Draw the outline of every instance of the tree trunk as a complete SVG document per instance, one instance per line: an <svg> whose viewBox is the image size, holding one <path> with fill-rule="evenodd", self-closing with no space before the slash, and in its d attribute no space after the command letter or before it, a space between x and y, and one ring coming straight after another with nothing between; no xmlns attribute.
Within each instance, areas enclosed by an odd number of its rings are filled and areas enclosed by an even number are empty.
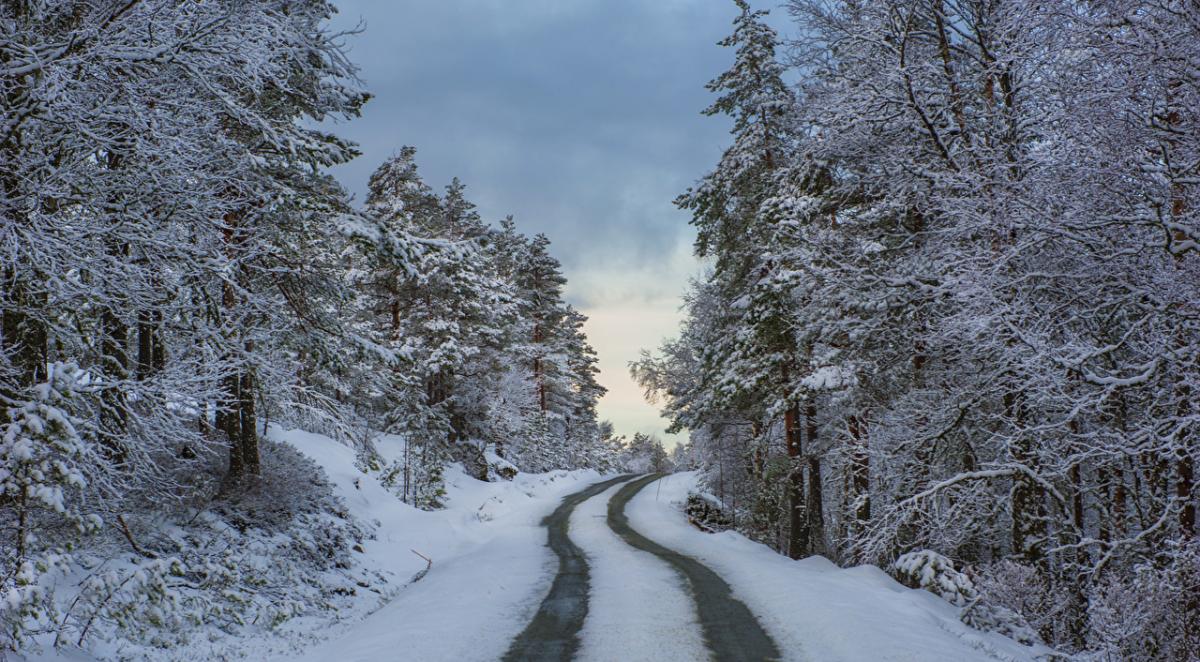
<svg viewBox="0 0 1200 662"><path fill-rule="evenodd" d="M1180 515L1180 526L1181 532L1185 538L1191 538L1195 536L1196 531L1197 509L1193 493L1195 486L1194 462L1185 443L1177 446L1176 483L1176 495L1182 504Z"/></svg>
<svg viewBox="0 0 1200 662"><path fill-rule="evenodd" d="M239 440L245 471L248 475L257 476L261 475L261 464L257 431L257 426L255 402L256 384L256 375L253 367L248 367L240 374L239 385L239 401L240 432ZM246 348L248 353L253 353L253 341L247 341Z"/></svg>
<svg viewBox="0 0 1200 662"><path fill-rule="evenodd" d="M1043 549L1045 545L1046 529L1044 495L1039 487L1026 475L1018 475L1013 478L1013 490L1008 494L1013 513L1012 543L1014 553L1032 564L1044 565ZM1015 461L1032 471L1037 471L1038 465L1037 457L1033 451L1032 440L1019 429L1024 426L1024 408L1017 393L1010 391L1004 394L1004 410L1016 429L1016 438L1009 452Z"/></svg>
<svg viewBox="0 0 1200 662"><path fill-rule="evenodd" d="M799 421L799 406L794 404L785 411L785 433L789 465L787 496L789 517L789 533L787 549L789 557L796 559L804 558L810 555L810 544L808 528L805 521L804 502L804 486L801 439L801 433Z"/></svg>
<svg viewBox="0 0 1200 662"><path fill-rule="evenodd" d="M17 372L12 383L7 380L0 381L0 412L6 411L4 399L16 401L24 398L24 390L45 381L48 356L48 334L44 324L29 315L29 311L45 309L45 296L32 294L25 279L30 275L20 273L15 265L5 264L1 275L0 288L6 288L10 305L0 311L0 352L8 355ZM20 227L29 224L22 201L26 196L21 175L11 167L5 167L0 177L0 193L8 203L4 221ZM32 115L34 99L30 92L34 79L42 77L40 72L19 76L7 76L2 82L6 90L5 99L7 108L15 110L24 106ZM0 144L0 163L7 165L17 164L23 140L21 123L7 128L7 137ZM23 2L7 10L14 18L23 21L30 10ZM0 64L9 65L17 49L0 49ZM32 282L38 280L34 274Z"/></svg>
<svg viewBox="0 0 1200 662"><path fill-rule="evenodd" d="M864 419L855 415L848 419L848 429L853 447L851 453L851 493L855 506L853 514L858 523L863 524L871 519L869 438L867 426Z"/></svg>
<svg viewBox="0 0 1200 662"><path fill-rule="evenodd" d="M139 380L145 380L162 370L165 366L165 349L160 334L162 316L160 311L143 310L138 313L137 338L138 345L137 362L137 376Z"/></svg>
<svg viewBox="0 0 1200 662"><path fill-rule="evenodd" d="M111 307L105 307L101 313L102 340L101 347L104 374L113 382L102 392L101 421L99 435L104 454L113 464L123 465L127 458L124 439L128 426L128 405L126 398L124 381L128 376L128 357L127 353L128 329L126 325Z"/></svg>
<svg viewBox="0 0 1200 662"><path fill-rule="evenodd" d="M545 384L543 363L540 357L534 359L533 364L533 369L537 392L540 410L544 414L547 410L547 401ZM533 331L533 342L537 345L543 341L543 335L540 323L535 323ZM540 349L535 349L535 351L540 351Z"/></svg>
<svg viewBox="0 0 1200 662"><path fill-rule="evenodd" d="M44 324L26 314L28 310L38 307L44 298L31 294L13 268L6 271L3 285L9 288L9 297L14 304L0 313L0 348L12 358L12 363L18 372L12 392L0 392L4 396L13 400L21 399L23 390L45 381L47 377L46 367L48 360L48 335Z"/></svg>
<svg viewBox="0 0 1200 662"><path fill-rule="evenodd" d="M1180 501L1179 528L1184 538L1191 539L1196 534L1197 512L1194 492L1195 484L1195 469L1189 441L1191 435L1189 427L1181 427L1180 438L1175 440L1176 498ZM1182 172L1172 173L1171 190L1171 211L1172 221L1178 224L1171 232L1173 242L1186 243L1189 239L1182 227L1190 221L1184 216L1187 209L1186 194L1182 178L1191 175ZM1168 82L1166 102L1171 109L1167 116L1167 124L1174 131L1167 140L1173 155L1183 152L1178 147L1178 129L1183 119L1182 114L1184 110L1194 112L1195 108L1183 108L1176 102L1174 92L1184 83L1176 78ZM1182 378L1178 378L1176 391L1178 400L1177 412L1181 419L1186 419L1194 415L1191 400L1191 386ZM1186 348L1189 342L1182 324L1177 328L1175 344L1180 349ZM1183 255L1179 252L1173 257L1177 266L1183 262ZM1183 308L1185 304L1181 302L1173 304L1173 308Z"/></svg>
<svg viewBox="0 0 1200 662"><path fill-rule="evenodd" d="M226 482L237 483L248 473L257 473L258 469L256 422L254 416L254 380L251 366L243 365L224 378L223 402L219 405L223 412L218 418L222 420L229 447L229 467ZM222 302L226 339L232 348L238 341L241 332L236 325L243 321L234 318L239 301L233 283L227 281L222 284ZM238 231L241 214L229 211L224 217L225 226L223 230L226 252L231 261L236 261L242 239ZM253 350L253 342L247 341L242 345L248 353ZM231 355L232 363L239 363L236 355Z"/></svg>
<svg viewBox="0 0 1200 662"><path fill-rule="evenodd" d="M241 381L239 375L235 373L224 377L224 396L222 401L219 405L218 421L223 424L223 430L227 438L229 449L229 464L227 476L229 480L234 481L239 480L245 474L245 462L243 452L240 409L240 387Z"/></svg>
<svg viewBox="0 0 1200 662"><path fill-rule="evenodd" d="M817 411L815 402L809 399L805 407L805 424L804 428L808 451L807 461L809 470L808 481L808 495L806 501L806 525L809 541L809 554L825 554L825 545L821 467L821 458L815 451L815 443L817 439Z"/></svg>

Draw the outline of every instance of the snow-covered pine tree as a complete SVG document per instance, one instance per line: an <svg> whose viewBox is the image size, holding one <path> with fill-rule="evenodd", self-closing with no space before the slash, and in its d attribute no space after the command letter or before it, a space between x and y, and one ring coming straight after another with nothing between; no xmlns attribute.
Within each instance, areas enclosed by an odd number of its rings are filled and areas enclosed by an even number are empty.
<svg viewBox="0 0 1200 662"><path fill-rule="evenodd" d="M763 472L774 421L782 416L782 434L790 465L786 471L788 486L788 553L797 559L823 549L820 458L802 442L806 436L810 446L815 442L816 396L807 396L798 384L807 371L809 347L799 344L790 324L791 290L779 286L781 274L796 273L780 259L780 205L772 204L787 181L795 149L795 97L783 78L784 68L775 55L780 38L765 21L766 11L753 10L746 1L736 0L740 13L734 22L734 32L719 45L735 49L733 66L708 84L709 90L720 95L704 114L725 114L733 118L732 141L715 170L675 202L691 212L698 231L697 256L715 258L713 283L739 319L730 321L738 330L705 351L705 363L718 374L711 381L725 398L746 403L752 408L743 415L754 422L751 472ZM805 499L804 489L806 481L815 498Z"/></svg>
<svg viewBox="0 0 1200 662"><path fill-rule="evenodd" d="M417 174L414 149L408 148L381 166L372 177L367 209L388 232L419 237L420 253L414 266L394 263L383 253L366 277L377 302L372 308L395 354L404 360L396 366L395 414L407 411L388 427L408 434L410 441L432 449L425 455L440 463L451 457L464 461L480 475L487 473L482 446L488 412L488 394L500 386L501 366L498 356L515 311L487 251L487 229L464 196L462 185L455 180L440 200Z"/></svg>

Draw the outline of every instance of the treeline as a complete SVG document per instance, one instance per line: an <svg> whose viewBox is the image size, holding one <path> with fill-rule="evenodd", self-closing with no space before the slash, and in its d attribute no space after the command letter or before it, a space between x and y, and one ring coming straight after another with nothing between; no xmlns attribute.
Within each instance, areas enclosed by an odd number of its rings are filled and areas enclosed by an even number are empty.
<svg viewBox="0 0 1200 662"><path fill-rule="evenodd" d="M705 113L731 116L733 141L714 170L678 199L698 231L696 252L710 268L690 289L682 334L633 366L633 373L691 439L689 452L711 490L735 511L737 527L796 558L821 553L841 563L936 567L973 583L963 619L982 602L1026 621L1047 643L1088 658L1190 660L1200 647L1200 544L1196 539L1196 468L1200 440L1200 9L1174 0L1060 3L936 0L861 2L790 1L797 36L783 57L779 37L745 1L736 0L741 12L725 45L735 50L735 65L708 85L719 97Z"/></svg>
<svg viewBox="0 0 1200 662"><path fill-rule="evenodd" d="M364 214L350 230L353 246L341 254L345 281L353 293L336 316L341 324L358 329L347 371L338 369L330 386L338 401L363 412L377 430L402 434L409 440L408 453L398 476L403 497L420 504L432 504L440 487L437 473L448 460L459 461L483 480L510 464L526 471L587 467L606 469L616 466L621 448L609 424L597 421L595 405L606 390L597 381L596 355L583 334L584 316L562 300L566 280L545 236L526 237L518 232L511 217L490 228L464 196L464 186L455 178L439 196L417 174L414 148L406 147L371 175Z"/></svg>
<svg viewBox="0 0 1200 662"><path fill-rule="evenodd" d="M595 357L582 332L583 316L562 301L563 276L544 236L523 237L510 220L493 229L480 220L457 180L438 195L419 180L408 148L373 175L365 207L358 210L325 169L357 156L353 144L312 127L328 117L355 117L366 100L338 35L327 28L333 6L324 0L221 0L179 3L162 0L18 0L0 5L0 495L0 655L34 625L45 626L54 606L38 574L71 565L71 550L101 528L148 556L130 532L139 522L215 496L234 495L265 481L263 432L268 420L326 433L358 446L367 465L375 462L369 442L375 433L403 434L410 450L395 472L398 491L413 504L436 506L442 465L456 459L482 478L508 462L525 469L607 465L615 456L596 417Z"/></svg>

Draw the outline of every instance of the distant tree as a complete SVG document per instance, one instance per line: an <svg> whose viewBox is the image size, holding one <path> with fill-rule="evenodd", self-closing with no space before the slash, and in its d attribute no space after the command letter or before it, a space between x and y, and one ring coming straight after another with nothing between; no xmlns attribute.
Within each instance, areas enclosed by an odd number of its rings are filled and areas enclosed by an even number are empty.
<svg viewBox="0 0 1200 662"><path fill-rule="evenodd" d="M646 473L652 473L666 472L672 470L668 454L660 439L653 435L647 435L639 432L634 434L628 443L625 450L625 465L631 471Z"/></svg>

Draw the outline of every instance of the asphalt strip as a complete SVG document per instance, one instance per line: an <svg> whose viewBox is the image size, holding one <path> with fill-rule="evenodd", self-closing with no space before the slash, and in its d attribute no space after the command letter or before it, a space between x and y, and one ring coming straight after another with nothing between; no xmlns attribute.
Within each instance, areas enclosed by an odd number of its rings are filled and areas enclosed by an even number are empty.
<svg viewBox="0 0 1200 662"><path fill-rule="evenodd" d="M731 588L720 576L694 558L678 553L643 536L631 527L625 514L625 508L630 499L646 486L662 478L663 474L653 474L633 481L616 492L608 504L608 526L633 547L651 553L670 564L686 579L695 601L706 644L711 651L716 662L760 662L777 660L781 657L778 648L747 607L732 596ZM515 659L567 659L563 658L510 658ZM586 579L583 596L586 601Z"/></svg>
<svg viewBox="0 0 1200 662"><path fill-rule="evenodd" d="M559 559L559 568L550 590L532 621L514 641L503 658L504 662L565 662L572 659L580 647L579 634L587 615L589 591L589 573L585 555L568 537L568 527L572 512L582 502L603 492L614 485L631 479L633 475L626 475L595 484L581 491L565 497L559 507L541 522L548 530L548 543Z"/></svg>

